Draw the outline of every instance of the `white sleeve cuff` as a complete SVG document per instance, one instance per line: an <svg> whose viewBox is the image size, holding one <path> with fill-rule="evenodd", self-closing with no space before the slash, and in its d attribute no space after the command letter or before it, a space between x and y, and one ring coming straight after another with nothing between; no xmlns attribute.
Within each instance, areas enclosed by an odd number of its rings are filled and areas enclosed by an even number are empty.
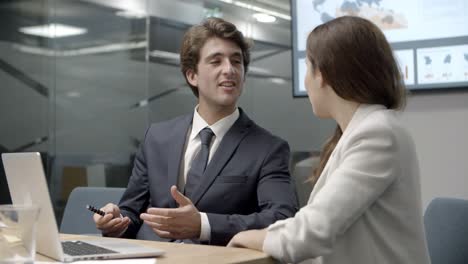
<svg viewBox="0 0 468 264"><path fill-rule="evenodd" d="M286 221L285 220L281 220L271 225L267 228L267 232L264 241L262 251L266 253L276 259L282 259L283 257L283 251L280 239L280 229L285 225Z"/></svg>
<svg viewBox="0 0 468 264"><path fill-rule="evenodd" d="M200 212L201 222L201 227L199 240L202 242L205 242L210 241L211 237L211 229L209 221L206 213L204 213Z"/></svg>
<svg viewBox="0 0 468 264"><path fill-rule="evenodd" d="M277 228L273 227L274 228L268 228L267 231L263 245L262 251L266 253L276 259L282 259L283 257L283 250L281 246L281 241L280 241L278 232Z"/></svg>

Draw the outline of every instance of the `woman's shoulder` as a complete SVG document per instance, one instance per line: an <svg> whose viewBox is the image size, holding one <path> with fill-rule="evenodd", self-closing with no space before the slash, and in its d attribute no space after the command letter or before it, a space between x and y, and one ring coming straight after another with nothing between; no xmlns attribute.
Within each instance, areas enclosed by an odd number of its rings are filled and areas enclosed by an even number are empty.
<svg viewBox="0 0 468 264"><path fill-rule="evenodd" d="M350 141L361 140L368 140L375 139L384 140L392 145L401 145L403 141L406 144L412 142L413 140L408 130L406 129L401 121L401 113L402 112L390 109L379 109L370 113L364 118L361 121L356 127L350 137Z"/></svg>
<svg viewBox="0 0 468 264"><path fill-rule="evenodd" d="M345 141L351 141L375 138L386 138L391 141L400 140L398 139L410 137L408 132L400 120L401 112L383 107L384 106L379 107L374 105L367 105L359 108L348 127L350 131L345 132L347 140Z"/></svg>
<svg viewBox="0 0 468 264"><path fill-rule="evenodd" d="M374 131L385 134L388 133L393 134L402 132L406 130L403 126L400 118L401 112L391 109L379 109L370 113L364 118L362 120L358 126L361 130L365 130Z"/></svg>

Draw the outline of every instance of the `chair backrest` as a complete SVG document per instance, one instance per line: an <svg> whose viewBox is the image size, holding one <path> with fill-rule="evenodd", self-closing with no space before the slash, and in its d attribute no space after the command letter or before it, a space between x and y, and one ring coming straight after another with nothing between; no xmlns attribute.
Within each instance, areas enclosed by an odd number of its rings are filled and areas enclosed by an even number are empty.
<svg viewBox="0 0 468 264"><path fill-rule="evenodd" d="M464 264L468 263L468 200L449 198L436 198L430 202L425 212L424 220L429 252L432 264Z"/></svg>
<svg viewBox="0 0 468 264"><path fill-rule="evenodd" d="M118 204L126 188L87 187L76 187L71 193L67 202L63 216L60 229L60 233L77 234L102 234L96 227L92 218L93 213L86 209L87 204L100 208L108 203Z"/></svg>
<svg viewBox="0 0 468 264"><path fill-rule="evenodd" d="M308 200L313 189L313 184L307 181L312 174L313 171L318 165L320 158L319 156L312 156L301 161L295 164L294 169L292 173L294 179L299 206L301 208L307 204Z"/></svg>

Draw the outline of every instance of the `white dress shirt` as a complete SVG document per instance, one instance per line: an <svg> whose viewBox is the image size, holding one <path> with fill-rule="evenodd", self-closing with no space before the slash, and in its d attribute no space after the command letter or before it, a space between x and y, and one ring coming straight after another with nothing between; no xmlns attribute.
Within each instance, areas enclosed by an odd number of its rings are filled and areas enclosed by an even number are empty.
<svg viewBox="0 0 468 264"><path fill-rule="evenodd" d="M191 163L201 149L201 140L199 136L199 132L206 127L208 127L213 131L214 135L211 141L210 147L210 151L208 160L208 164L216 151L220 143L227 132L240 116L238 108L231 114L223 118L210 126L198 113L198 104L195 109L191 128L187 132L183 162L181 162L180 173L178 181L178 189L183 190L185 185L188 173L191 167ZM201 230L199 240L202 241L209 241L211 237L211 227L206 213L201 212Z"/></svg>

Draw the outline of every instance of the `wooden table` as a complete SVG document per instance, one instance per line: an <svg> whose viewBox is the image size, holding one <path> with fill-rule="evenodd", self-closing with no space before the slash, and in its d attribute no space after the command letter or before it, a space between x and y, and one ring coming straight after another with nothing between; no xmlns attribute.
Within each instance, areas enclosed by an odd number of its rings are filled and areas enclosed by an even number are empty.
<svg viewBox="0 0 468 264"><path fill-rule="evenodd" d="M212 246L174 243L149 241L128 239L128 242L136 243L150 247L154 247L166 251L165 255L157 258L157 264L201 263L208 264L236 263L249 264L272 264L276 262L264 253L253 250L240 248L229 248L217 246ZM75 235L70 235L62 234L61 236L62 240L96 239L116 239L114 238L101 238L91 236ZM53 260L37 253L36 260L41 261L53 261Z"/></svg>

